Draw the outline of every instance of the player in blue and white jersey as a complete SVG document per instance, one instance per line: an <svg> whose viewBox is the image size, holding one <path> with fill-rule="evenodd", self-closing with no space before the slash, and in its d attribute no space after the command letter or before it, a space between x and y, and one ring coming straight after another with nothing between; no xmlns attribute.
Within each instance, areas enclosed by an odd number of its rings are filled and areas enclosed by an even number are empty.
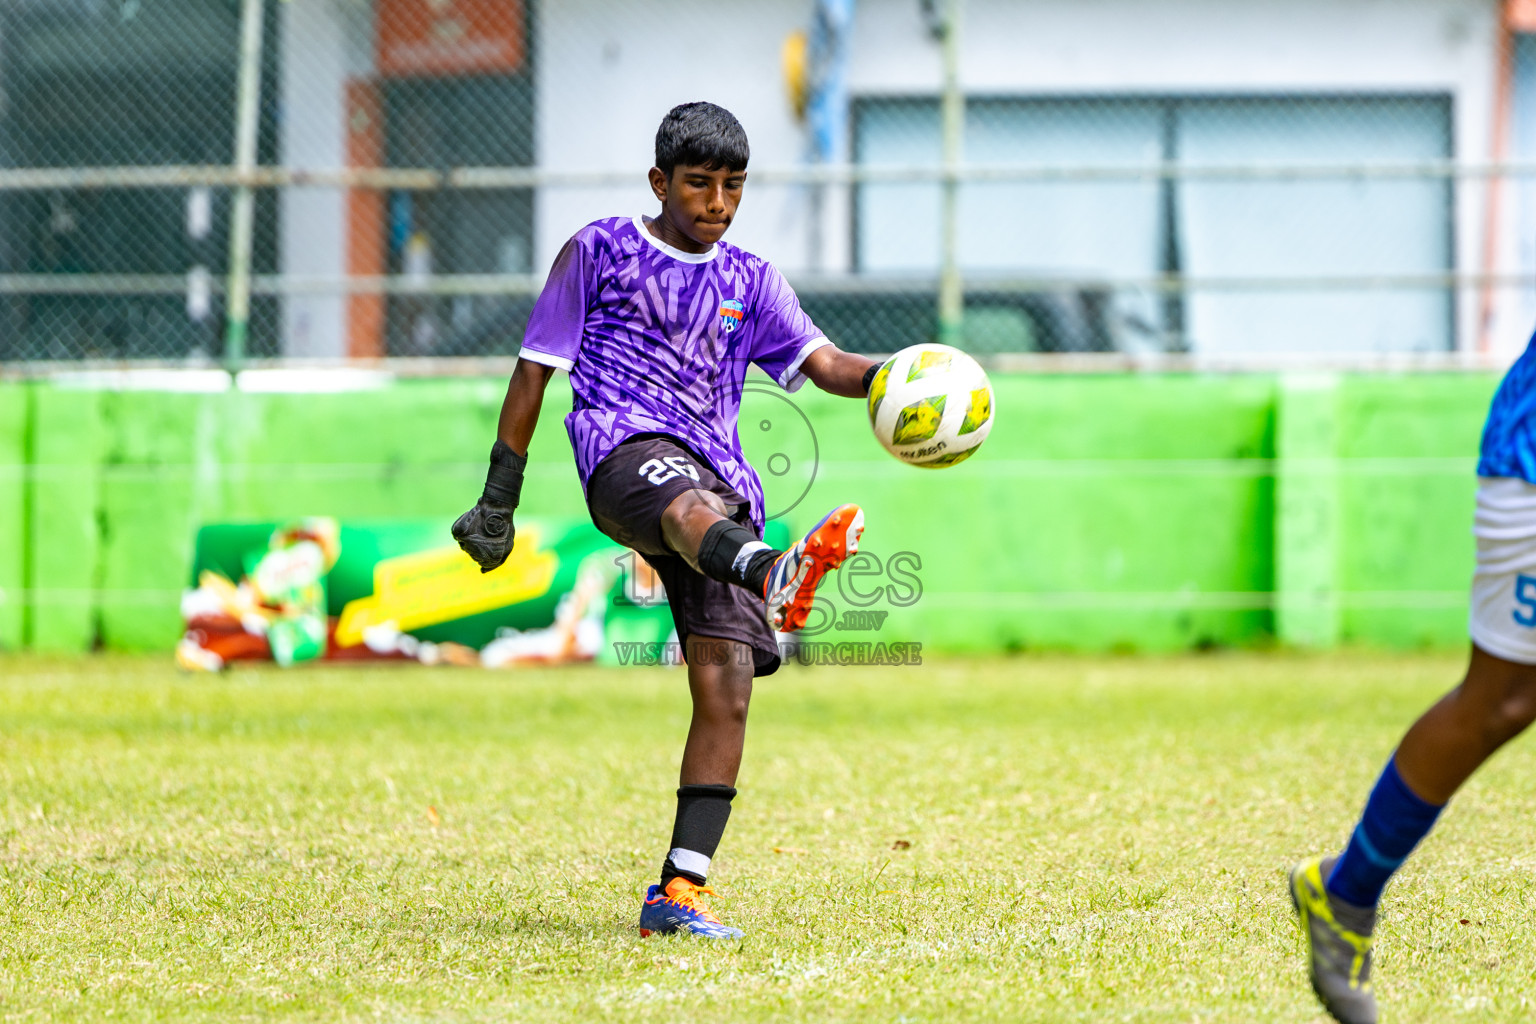
<svg viewBox="0 0 1536 1024"><path fill-rule="evenodd" d="M1312 985L1327 1011L1344 1024L1372 1024L1378 1015L1370 980L1372 942L1379 900L1386 883L1425 836L1452 795L1496 750L1536 721L1536 341L1536 336L1497 389L1482 437L1474 531L1478 550L1470 613L1471 657L1463 680L1412 724L1382 772L1342 854L1303 861L1290 872L1290 891L1308 944Z"/></svg>

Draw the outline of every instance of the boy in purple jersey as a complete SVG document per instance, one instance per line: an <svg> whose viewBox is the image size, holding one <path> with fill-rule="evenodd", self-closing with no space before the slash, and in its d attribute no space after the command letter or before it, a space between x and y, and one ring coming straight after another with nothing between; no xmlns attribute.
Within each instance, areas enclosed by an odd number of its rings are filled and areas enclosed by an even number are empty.
<svg viewBox="0 0 1536 1024"><path fill-rule="evenodd" d="M1477 549L1469 624L1472 646L1464 679L1411 725L1377 779L1349 841L1338 856L1312 857L1291 869L1288 885L1306 940L1312 986L1326 1010L1344 1024L1375 1024L1378 1009L1371 982L1372 952L1378 904L1389 880L1431 829L1453 794L1497 750L1536 721L1536 340L1534 336L1525 352L1508 371L1493 400L1481 441L1474 529Z"/></svg>
<svg viewBox="0 0 1536 1024"><path fill-rule="evenodd" d="M613 217L586 225L562 248L532 313L500 417L488 478L480 502L453 525L454 536L485 572L502 564L510 553L526 455L547 382L556 368L569 372L574 404L566 424L592 520L604 533L642 555L663 580L686 662L694 710L682 760L671 848L641 910L640 933L684 931L711 937L738 938L743 932L723 925L702 901L709 867L731 812L753 678L776 671L780 660L774 632L803 627L819 581L857 549L864 515L855 504L836 507L786 553L763 544L764 509L761 483L741 452L736 423L748 365L753 363L790 392L809 379L828 393L865 398L878 363L836 349L804 314L793 291L771 263L719 240L734 217L745 183L749 151L745 131L728 111L709 103L691 103L670 110L658 131L650 184L662 207L657 218Z"/></svg>

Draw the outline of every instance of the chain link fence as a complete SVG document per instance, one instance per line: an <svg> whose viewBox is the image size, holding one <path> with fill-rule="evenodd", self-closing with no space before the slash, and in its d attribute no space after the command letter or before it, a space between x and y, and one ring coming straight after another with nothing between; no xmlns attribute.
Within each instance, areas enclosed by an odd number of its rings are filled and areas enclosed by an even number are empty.
<svg viewBox="0 0 1536 1024"><path fill-rule="evenodd" d="M1429 0L1400 9L1363 0L1109 0L1102 4L986 0L0 0L0 363L144 360L179 363L511 356L554 251L587 220L653 209L645 177L655 125L673 103L706 97L734 109L754 143L748 196L729 239L781 265L824 331L846 349L879 353L938 337L995 357L1063 354L1140 358L1322 361L1356 355L1490 362L1522 343L1536 317L1536 42L1536 6L1519 0Z"/></svg>

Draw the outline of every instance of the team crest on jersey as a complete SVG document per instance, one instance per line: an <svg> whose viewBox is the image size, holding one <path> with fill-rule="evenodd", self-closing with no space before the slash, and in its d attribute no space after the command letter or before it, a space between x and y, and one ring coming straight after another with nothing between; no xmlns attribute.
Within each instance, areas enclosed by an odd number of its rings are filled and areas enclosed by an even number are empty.
<svg viewBox="0 0 1536 1024"><path fill-rule="evenodd" d="M719 311L720 321L720 327L723 333L730 333L740 326L744 318L744 307L742 303L736 300L726 300L721 303Z"/></svg>

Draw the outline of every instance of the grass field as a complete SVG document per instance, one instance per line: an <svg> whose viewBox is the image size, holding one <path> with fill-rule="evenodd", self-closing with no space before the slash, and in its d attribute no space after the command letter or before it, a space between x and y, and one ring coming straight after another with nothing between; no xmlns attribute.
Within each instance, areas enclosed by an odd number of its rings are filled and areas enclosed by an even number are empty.
<svg viewBox="0 0 1536 1024"><path fill-rule="evenodd" d="M633 921L669 836L676 760L687 716L685 678L675 670L576 670L499 674L414 669L242 670L222 678L181 678L162 661L0 659L0 1012L3 1020L124 1018L762 1020L1317 1021L1281 879L1289 861L1338 844L1400 730L1460 669L1456 657L1212 655L1186 658L961 660L902 670L790 669L759 684L735 816L715 866L718 911L750 934L741 944L637 936ZM1388 1021L1522 1020L1535 1002L1536 749L1528 741L1503 753L1464 793L1390 892L1377 970Z"/></svg>

